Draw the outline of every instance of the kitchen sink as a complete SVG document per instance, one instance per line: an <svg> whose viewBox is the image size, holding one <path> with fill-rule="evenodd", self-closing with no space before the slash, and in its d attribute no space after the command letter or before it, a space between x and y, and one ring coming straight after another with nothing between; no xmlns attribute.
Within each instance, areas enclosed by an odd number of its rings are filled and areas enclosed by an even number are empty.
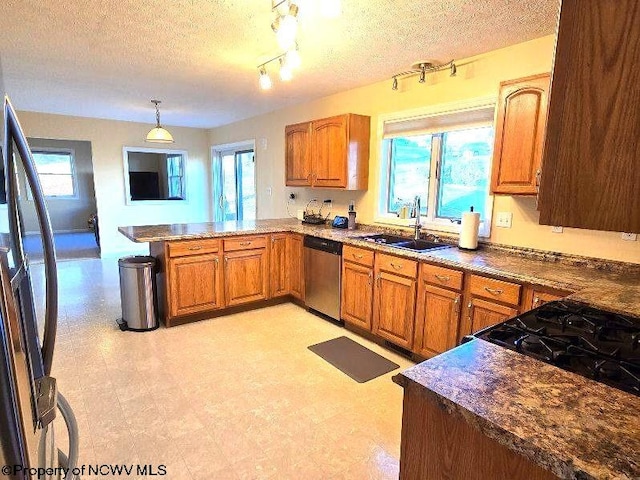
<svg viewBox="0 0 640 480"><path fill-rule="evenodd" d="M418 252L423 252L435 249L448 247L449 245L443 243L427 241L428 240L417 240L407 237L383 234L377 234L360 237L362 240L398 248L410 250Z"/></svg>

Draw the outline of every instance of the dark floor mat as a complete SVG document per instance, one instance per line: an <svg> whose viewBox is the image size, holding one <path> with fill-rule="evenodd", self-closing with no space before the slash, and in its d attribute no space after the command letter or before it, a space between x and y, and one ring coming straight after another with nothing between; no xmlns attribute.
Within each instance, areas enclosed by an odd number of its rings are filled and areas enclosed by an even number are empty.
<svg viewBox="0 0 640 480"><path fill-rule="evenodd" d="M307 347L332 365L359 383L363 383L392 371L400 367L398 364L394 363L345 336L344 336Z"/></svg>

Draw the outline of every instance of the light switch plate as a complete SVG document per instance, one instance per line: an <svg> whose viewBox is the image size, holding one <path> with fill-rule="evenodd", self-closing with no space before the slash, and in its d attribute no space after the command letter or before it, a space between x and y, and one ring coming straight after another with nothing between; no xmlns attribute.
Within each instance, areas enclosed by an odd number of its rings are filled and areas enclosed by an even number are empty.
<svg viewBox="0 0 640 480"><path fill-rule="evenodd" d="M496 225L497 227L506 228L511 228L512 224L512 218L513 214L510 212L498 212L497 215L496 221Z"/></svg>
<svg viewBox="0 0 640 480"><path fill-rule="evenodd" d="M621 236L622 240L631 241L636 241L637 239L637 234L633 233L622 233Z"/></svg>
<svg viewBox="0 0 640 480"><path fill-rule="evenodd" d="M553 226L551 229L552 233L563 233L563 227L561 226Z"/></svg>

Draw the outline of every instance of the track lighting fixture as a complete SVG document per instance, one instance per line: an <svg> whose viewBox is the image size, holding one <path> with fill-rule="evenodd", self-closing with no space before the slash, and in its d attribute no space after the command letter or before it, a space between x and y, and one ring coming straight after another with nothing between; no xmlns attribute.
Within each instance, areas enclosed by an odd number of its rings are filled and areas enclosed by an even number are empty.
<svg viewBox="0 0 640 480"><path fill-rule="evenodd" d="M293 76L293 72L291 68L287 63L285 59L285 57L280 57L279 61L280 65L280 69L279 71L281 80L287 82L291 80Z"/></svg>
<svg viewBox="0 0 640 480"><path fill-rule="evenodd" d="M259 69L259 84L261 89L264 90L268 90L272 88L272 82L270 77L266 71L266 70L265 66L261 66Z"/></svg>
<svg viewBox="0 0 640 480"><path fill-rule="evenodd" d="M297 16L299 11L299 6L295 3L289 0L289 7L285 15L278 14L278 16L271 25L272 30L275 32L278 44L282 50L288 50L292 48L296 41L298 22ZM281 2L275 5L272 4L272 10L275 10L286 2Z"/></svg>
<svg viewBox="0 0 640 480"><path fill-rule="evenodd" d="M416 75L420 75L418 82L423 84L426 83L426 75L429 73L436 72L448 68L450 69L450 76L453 77L457 75L457 67L453 60L441 64L425 61L418 62L412 65L410 70L398 73L392 77L392 90L397 91L398 89L398 80L402 78Z"/></svg>

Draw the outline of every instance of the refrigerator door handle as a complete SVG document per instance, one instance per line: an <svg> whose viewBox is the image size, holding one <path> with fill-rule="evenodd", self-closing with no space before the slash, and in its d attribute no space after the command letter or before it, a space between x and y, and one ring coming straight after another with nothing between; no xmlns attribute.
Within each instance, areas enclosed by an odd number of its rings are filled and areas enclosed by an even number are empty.
<svg viewBox="0 0 640 480"><path fill-rule="evenodd" d="M69 447L69 453L68 457L62 450L58 450L58 461L60 465L69 469L68 473L63 480L79 480L80 476L72 473L77 466L79 445L79 437L77 421L73 411L70 405L66 399L62 394L58 393L58 397L57 406L65 422L68 431Z"/></svg>
<svg viewBox="0 0 640 480"><path fill-rule="evenodd" d="M45 375L50 375L57 329L58 305L58 289L56 259L53 233L43 191L32 154L11 102L5 96L5 140L7 167L6 187L10 226L13 233L15 247L19 249L17 253L20 257L16 264L24 263L24 254L20 240L20 233L17 176L15 161L13 157L13 146L11 140L13 140L22 159L27 182L32 194L41 234L44 254L46 290L45 295L45 318L42 351L43 366Z"/></svg>

